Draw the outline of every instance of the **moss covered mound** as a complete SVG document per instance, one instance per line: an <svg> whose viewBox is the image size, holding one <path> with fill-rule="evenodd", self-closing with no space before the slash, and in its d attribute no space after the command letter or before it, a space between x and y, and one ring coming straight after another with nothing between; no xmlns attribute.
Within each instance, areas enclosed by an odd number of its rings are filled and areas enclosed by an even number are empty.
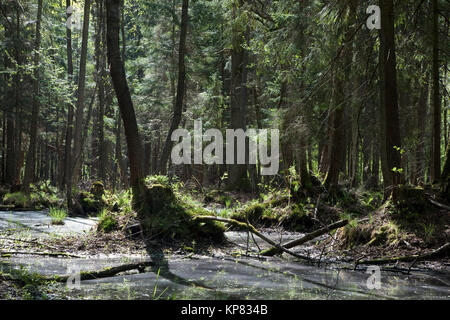
<svg viewBox="0 0 450 320"><path fill-rule="evenodd" d="M303 203L294 203L289 201L289 196L280 196L261 202L252 203L241 209L231 213L230 218L242 222L248 222L257 227L277 227L282 226L285 230L294 231L303 231L312 227L313 223L311 216L310 208L306 208Z"/></svg>
<svg viewBox="0 0 450 320"><path fill-rule="evenodd" d="M20 191L5 194L2 199L3 205L10 206L16 209L35 209L39 210L44 208L48 208L52 206L59 206L59 199L56 194L50 194L43 191L33 191L28 194Z"/></svg>
<svg viewBox="0 0 450 320"><path fill-rule="evenodd" d="M104 207L105 209L106 203L104 200L101 196L97 196L89 192L81 192L78 197L78 200L80 204L84 215L93 214L99 214Z"/></svg>
<svg viewBox="0 0 450 320"><path fill-rule="evenodd" d="M213 221L209 222L197 222L192 219L198 215L210 215L210 212L192 203L185 202L181 197L177 197L172 188L169 184L148 184L145 186L144 199L139 216L144 233L151 238L173 241L172 240L204 242L222 242L224 239L224 228L223 224Z"/></svg>

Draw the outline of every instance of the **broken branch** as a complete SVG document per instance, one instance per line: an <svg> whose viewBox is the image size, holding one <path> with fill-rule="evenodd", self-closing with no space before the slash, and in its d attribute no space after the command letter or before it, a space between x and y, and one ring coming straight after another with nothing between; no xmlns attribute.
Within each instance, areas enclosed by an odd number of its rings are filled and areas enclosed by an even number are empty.
<svg viewBox="0 0 450 320"><path fill-rule="evenodd" d="M288 249L305 243L328 232L333 230L344 226L348 224L348 220L341 220L322 228L308 234L299 239L281 245L281 247ZM261 254L265 256L272 256L281 252L278 247L273 247L263 251Z"/></svg>

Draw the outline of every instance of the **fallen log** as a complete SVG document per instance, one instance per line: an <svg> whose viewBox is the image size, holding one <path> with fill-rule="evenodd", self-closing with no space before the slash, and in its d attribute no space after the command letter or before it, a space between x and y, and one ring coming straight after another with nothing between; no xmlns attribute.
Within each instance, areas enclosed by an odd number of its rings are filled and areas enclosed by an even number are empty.
<svg viewBox="0 0 450 320"><path fill-rule="evenodd" d="M441 209L449 210L450 212L450 207L436 201L428 197L427 200L432 204L437 207Z"/></svg>
<svg viewBox="0 0 450 320"><path fill-rule="evenodd" d="M42 252L22 251L0 251L0 256L13 255L19 254L22 255L33 255L48 256L55 257L62 256L76 258L82 258L82 256L67 253L63 252Z"/></svg>
<svg viewBox="0 0 450 320"><path fill-rule="evenodd" d="M112 277L119 273L132 270L136 270L143 271L145 267L154 266L154 264L151 260L142 262L127 264L114 267L109 267L99 271L82 271L79 273L80 277L80 280L92 280L96 279ZM73 273L68 275L58 276L53 276L45 277L45 280L50 281L63 282L67 282L69 278L73 277Z"/></svg>
<svg viewBox="0 0 450 320"><path fill-rule="evenodd" d="M369 260L357 261L355 265L367 264L372 265L376 265L392 263L401 262L415 262L432 258L437 257L446 252L450 247L450 241L442 246L428 253L420 255L415 255L396 257L392 257L384 258Z"/></svg>
<svg viewBox="0 0 450 320"><path fill-rule="evenodd" d="M268 243L281 252L285 252L297 258L307 260L311 260L311 258L293 252L281 246L272 240L260 233L254 226L249 223L240 222L236 220L232 219L218 217L212 216L196 216L193 220L202 221L208 221L212 220L232 224L239 227L251 232L260 238Z"/></svg>
<svg viewBox="0 0 450 320"><path fill-rule="evenodd" d="M322 228L308 234L299 239L280 245L284 248L289 249L293 247L301 245L315 238L320 236L333 230L344 226L348 224L348 220L341 220ZM280 249L275 246L265 250L261 252L262 255L267 256L272 256L281 253Z"/></svg>

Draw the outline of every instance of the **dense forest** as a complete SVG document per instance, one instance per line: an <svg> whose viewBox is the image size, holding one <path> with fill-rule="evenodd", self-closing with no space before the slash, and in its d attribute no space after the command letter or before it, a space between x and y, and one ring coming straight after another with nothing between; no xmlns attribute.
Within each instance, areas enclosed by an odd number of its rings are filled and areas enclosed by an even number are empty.
<svg viewBox="0 0 450 320"><path fill-rule="evenodd" d="M368 1L346 0L65 0L0 0L0 210L57 208L73 216L100 215L99 231L128 230L136 227L120 217L131 216L151 238L163 234L166 240L219 239L225 224L259 234L258 228L282 226L287 230L310 231L338 222L323 233L349 224L337 233L341 249L362 245L378 246L370 257L389 257L391 251L407 258L430 249L432 255L450 247L450 138L448 94L449 28L450 2L445 0ZM248 136L244 148L229 151L228 142L213 149L214 160L201 159L214 135L204 136L205 130L228 137L228 129L258 132L256 141L265 140L266 159L255 156ZM179 140L172 138L181 128L194 137L192 154L183 148L183 164L172 160ZM273 175L266 172L268 155L278 169ZM273 243L272 253L290 249ZM176 223L188 219L187 230ZM204 140L194 140L199 131Z"/></svg>

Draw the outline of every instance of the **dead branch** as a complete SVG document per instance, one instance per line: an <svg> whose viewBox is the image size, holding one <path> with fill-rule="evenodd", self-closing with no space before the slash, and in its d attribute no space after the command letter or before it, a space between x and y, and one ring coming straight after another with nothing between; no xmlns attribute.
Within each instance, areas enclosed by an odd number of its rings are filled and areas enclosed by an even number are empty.
<svg viewBox="0 0 450 320"><path fill-rule="evenodd" d="M194 218L194 220L203 221L211 221L211 220L228 223L245 229L251 232L274 247L280 252L284 252L297 258L307 260L311 260L311 258L293 252L281 246L267 237L260 233L254 226L249 223L245 223L237 221L237 220L218 217L212 216L198 216Z"/></svg>
<svg viewBox="0 0 450 320"><path fill-rule="evenodd" d="M94 271L80 272L80 280L92 280L96 279L112 277L122 272L133 270L138 270L141 272L147 267L156 265L151 261L142 262L127 264L114 267L109 267L99 271ZM70 274L72 275L54 276L44 278L48 281L65 282L74 275Z"/></svg>
<svg viewBox="0 0 450 320"><path fill-rule="evenodd" d="M449 210L450 212L450 207L440 203L428 197L427 196L428 201L435 206L442 209Z"/></svg>
<svg viewBox="0 0 450 320"><path fill-rule="evenodd" d="M306 235L299 239L281 245L281 247L288 249L305 243L330 231L344 226L348 224L348 220L341 220L325 227L317 230ZM272 256L281 252L278 247L272 247L260 253L265 256Z"/></svg>
<svg viewBox="0 0 450 320"><path fill-rule="evenodd" d="M63 252L42 252L14 251L0 251L0 256L11 255L19 255L17 254L26 255L34 255L47 256L56 257L61 256L77 258L82 258L82 256L67 253Z"/></svg>

